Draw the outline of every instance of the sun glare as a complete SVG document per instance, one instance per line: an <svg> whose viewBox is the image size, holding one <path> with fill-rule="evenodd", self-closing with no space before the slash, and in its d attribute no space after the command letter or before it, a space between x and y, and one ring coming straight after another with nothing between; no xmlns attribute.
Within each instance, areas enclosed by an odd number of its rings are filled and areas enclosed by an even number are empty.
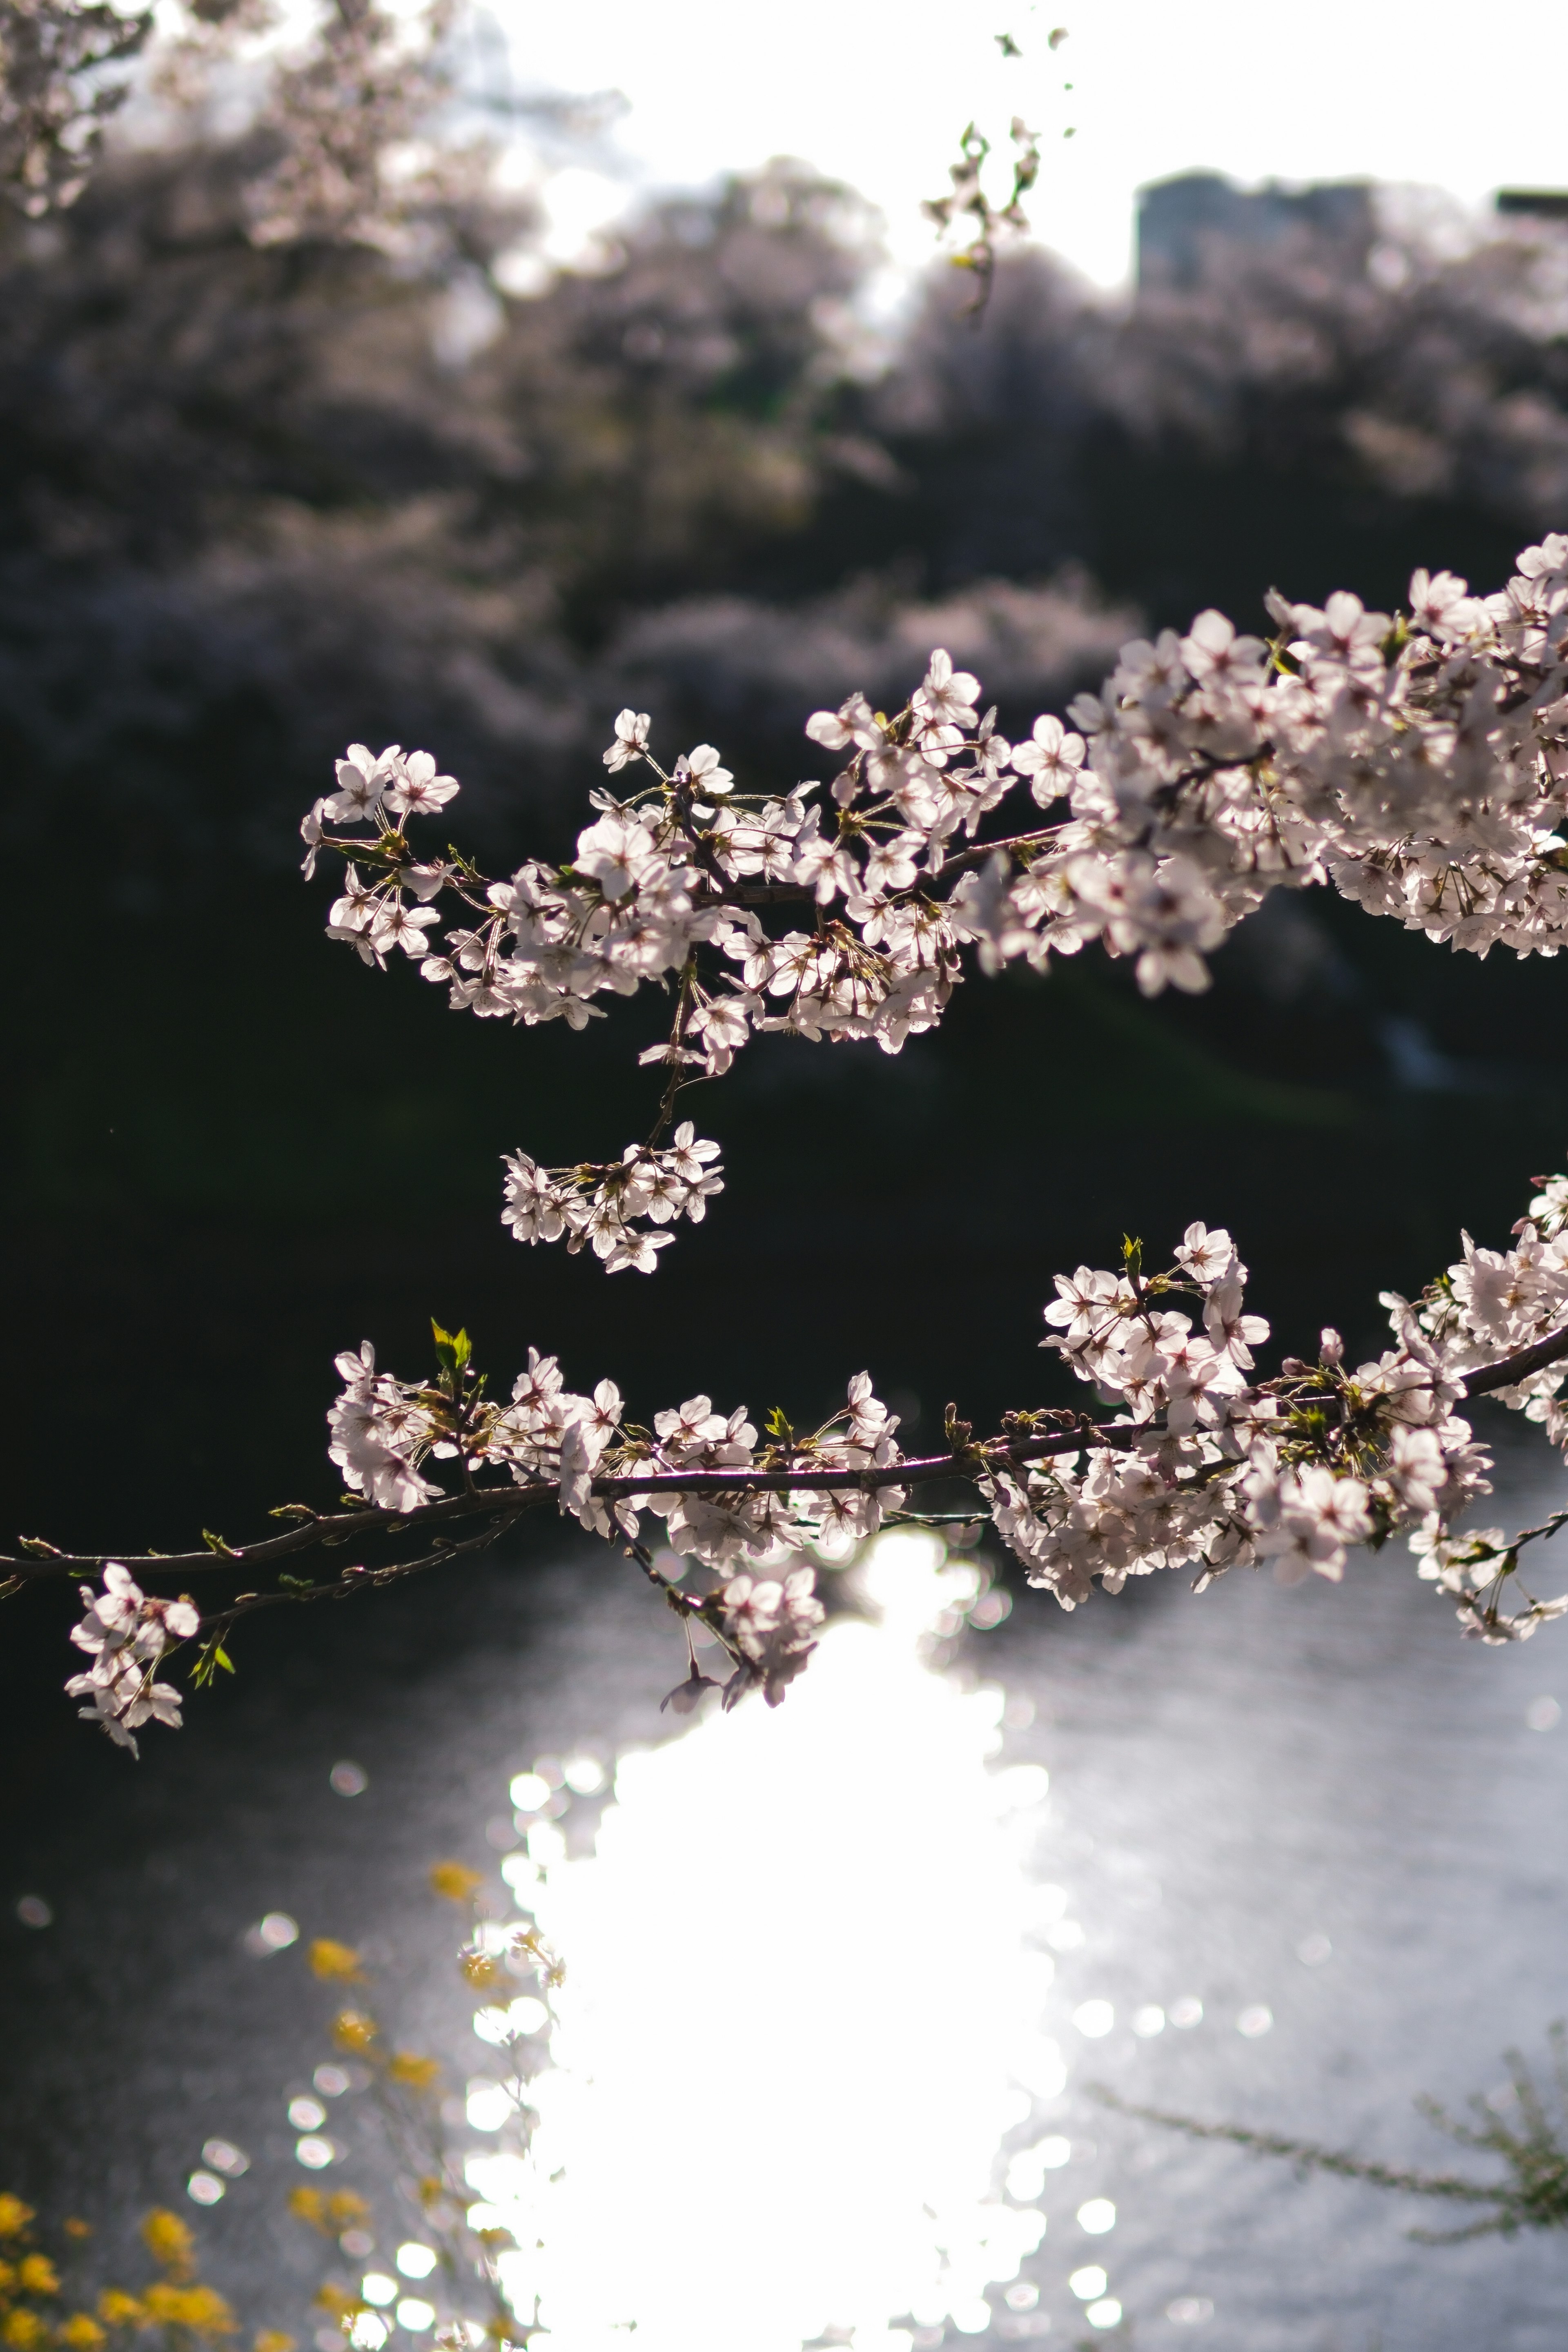
<svg viewBox="0 0 1568 2352"><path fill-rule="evenodd" d="M1046 2228L1039 2211L1003 2199L1001 2144L1064 2084L1058 2045L1040 2030L1053 1963L1027 1939L1032 1915L1021 1853L1046 1784L1038 1767L995 1770L1004 1696L994 1686L968 1691L922 1662L923 1637L943 1612L973 1594L973 1572L922 1535L885 1536L858 1573L879 1622L838 1622L777 1714L750 1701L656 1749L622 1755L592 1857L558 1863L521 1895L568 1966L549 2068L533 2087L541 2119L531 2164L473 2158L469 2182L516 2231L506 2286L526 2319L537 2294L548 2352L623 2352L632 2327L640 2352L790 2352L826 2334L862 2351L900 2352L944 2321L975 2335L991 2324L986 2291L1014 2280Z"/></svg>

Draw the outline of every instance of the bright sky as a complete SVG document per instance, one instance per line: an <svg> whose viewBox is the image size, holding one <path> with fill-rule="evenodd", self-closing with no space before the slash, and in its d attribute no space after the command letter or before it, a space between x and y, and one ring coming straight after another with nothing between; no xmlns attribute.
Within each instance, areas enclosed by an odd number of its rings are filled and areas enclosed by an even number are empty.
<svg viewBox="0 0 1568 2352"><path fill-rule="evenodd" d="M773 7L726 0L494 0L513 41L519 82L579 92L617 88L630 106L612 142L634 187L698 186L723 170L792 153L857 186L882 208L894 259L918 265L931 249L919 201L938 192L968 119L1003 143L1015 111L1045 131L1048 163L1034 213L1037 234L1099 283L1115 284L1128 269L1135 187L1194 166L1219 169L1243 180L1361 177L1439 186L1473 204L1500 184L1568 184L1561 92L1568 83L1568 10L1560 0L1517 0L1493 33L1489 16L1459 0L1429 0L1418 9L1389 0L1318 0L1310 11L1281 18L1252 0L790 0ZM626 195L597 174L574 170L556 187L554 249L566 253ZM1025 52L1005 63L994 37L1007 31ZM1065 22L1069 37L1052 56L1046 35Z"/></svg>

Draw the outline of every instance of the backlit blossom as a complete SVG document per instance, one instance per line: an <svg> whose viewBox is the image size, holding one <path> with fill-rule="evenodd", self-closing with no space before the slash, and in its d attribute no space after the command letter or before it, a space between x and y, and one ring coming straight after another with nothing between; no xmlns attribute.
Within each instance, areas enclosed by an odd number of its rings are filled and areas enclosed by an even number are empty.
<svg viewBox="0 0 1568 2352"><path fill-rule="evenodd" d="M639 760L645 755L647 746L650 720L648 713L637 713L626 708L619 713L616 721L614 740L603 755L604 763L613 774L629 762Z"/></svg>
<svg viewBox="0 0 1568 2352"><path fill-rule="evenodd" d="M456 795L459 788L455 778L437 773L437 763L431 754L422 751L401 756L384 755L384 762L391 769L384 795L386 809L398 815L428 815L436 813Z"/></svg>
<svg viewBox="0 0 1568 2352"><path fill-rule="evenodd" d="M744 1572L725 1584L721 1597L724 1631L742 1660L740 1686L760 1686L769 1706L777 1706L788 1683L805 1667L826 1614L814 1594L814 1574L810 1567L800 1567L777 1579Z"/></svg>
<svg viewBox="0 0 1568 2352"><path fill-rule="evenodd" d="M502 1222L521 1242L550 1242L565 1235L570 1254L590 1244L612 1272L626 1266L651 1272L657 1252L672 1238L666 1233L648 1234L642 1222L663 1227L682 1216L696 1223L703 1221L709 1199L724 1189L717 1143L696 1137L692 1122L679 1124L668 1148L630 1145L619 1163L556 1170L543 1169L523 1151L508 1156Z"/></svg>
<svg viewBox="0 0 1568 2352"><path fill-rule="evenodd" d="M1068 793L1077 781L1087 752L1083 737L1065 730L1058 718L1045 714L1035 720L1031 738L1012 749L1011 764L1017 772L1030 779L1031 795L1042 808Z"/></svg>
<svg viewBox="0 0 1568 2352"><path fill-rule="evenodd" d="M1024 741L1009 746L978 708L981 683L938 647L904 710L885 717L858 691L808 719L806 736L842 762L824 792L805 782L782 796L740 790L716 746L700 743L624 803L604 790L565 866L529 859L505 881L414 854L405 832L444 808L458 787L427 752L353 744L304 824L308 868L330 847L348 856L347 885L331 909L329 932L374 967L399 948L479 1018L584 1025L603 1000L655 985L673 992L668 1036L643 1053L649 1065L721 1076L759 1030L824 1042L873 1039L888 1053L940 1021L972 951L984 971L1100 948L1131 962L1144 993L1205 989L1211 953L1274 886L1322 886L1467 952L1556 953L1568 938L1568 879L1559 845L1568 830L1568 536L1523 550L1505 588L1481 596L1450 572L1416 572L1401 623L1342 590L1316 607L1270 593L1273 648L1215 611L1126 647L1101 692L1036 718ZM582 1217L534 1220L530 1236L589 1240L608 1267L653 1265L652 1239L595 1194ZM653 760L648 714L625 709L603 761L611 775ZM1002 804L1013 792L1055 820L1019 827ZM983 826L994 814L1005 839L989 845Z"/></svg>
<svg viewBox="0 0 1568 2352"><path fill-rule="evenodd" d="M71 1632L71 1642L91 1658L89 1669L68 1679L66 1692L89 1702L78 1710L82 1718L98 1722L115 1742L136 1752L135 1731L150 1720L178 1728L182 1720L179 1692L156 1679L157 1664L170 1645L194 1638L200 1630L200 1615L189 1599L166 1600L145 1594L124 1567L110 1561L103 1570L101 1592L84 1584L79 1590L86 1613Z"/></svg>

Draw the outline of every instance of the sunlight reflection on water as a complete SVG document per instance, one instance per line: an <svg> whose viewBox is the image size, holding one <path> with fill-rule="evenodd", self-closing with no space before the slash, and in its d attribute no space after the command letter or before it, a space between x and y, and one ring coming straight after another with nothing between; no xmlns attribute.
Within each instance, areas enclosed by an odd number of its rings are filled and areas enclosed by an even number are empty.
<svg viewBox="0 0 1568 2352"><path fill-rule="evenodd" d="M550 1861L545 1880L520 1894L568 1965L549 2070L533 2085L541 2120L531 2166L470 2158L470 2184L509 2220L524 2251L507 2257L507 2285L524 2318L538 2296L548 2352L611 2352L633 2327L645 2352L786 2352L825 2334L899 2352L947 2320L969 2335L992 2325L985 2290L1013 2281L1045 2230L1044 2217L996 2190L1001 2143L1063 2089L1064 2066L1046 2013L1054 1963L1028 1942L1036 1914L1022 1863L1047 1783L1037 1765L995 1769L1005 1696L994 1686L967 1692L921 1662L922 1638L952 1601L955 1579L936 1539L901 1533L882 1538L860 1573L882 1622L837 1623L779 1715L751 1703L657 1749L622 1755L592 1857Z"/></svg>

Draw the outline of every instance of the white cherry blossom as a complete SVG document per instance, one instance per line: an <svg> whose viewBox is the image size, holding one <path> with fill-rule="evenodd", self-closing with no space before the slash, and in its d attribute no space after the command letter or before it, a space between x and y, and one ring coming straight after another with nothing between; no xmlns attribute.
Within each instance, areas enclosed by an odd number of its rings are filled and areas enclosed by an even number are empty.
<svg viewBox="0 0 1568 2352"><path fill-rule="evenodd" d="M677 764L676 774L688 777L698 796L722 796L730 792L734 781L731 772L722 765L721 754L714 746L700 742Z"/></svg>
<svg viewBox="0 0 1568 2352"><path fill-rule="evenodd" d="M761 1688L769 1706L778 1705L788 1684L805 1668L826 1614L814 1593L814 1571L803 1565L776 1579L744 1571L726 1582L721 1594L724 1630L742 1661L745 1683Z"/></svg>
<svg viewBox="0 0 1568 2352"><path fill-rule="evenodd" d="M109 1561L102 1571L102 1591L95 1594L90 1585L79 1588L85 1613L71 1632L70 1640L92 1660L88 1669L66 1681L67 1694L88 1701L78 1712L86 1720L96 1721L116 1743L136 1753L135 1731L151 1720L176 1729L182 1723L179 1692L156 1679L157 1664L170 1646L194 1638L200 1629L199 1612L187 1597L169 1600L146 1595L124 1566Z"/></svg>
<svg viewBox="0 0 1568 2352"><path fill-rule="evenodd" d="M615 723L615 739L603 755L604 764L613 774L630 762L643 759L647 753L650 724L649 714L634 712L628 707L619 713Z"/></svg>
<svg viewBox="0 0 1568 2352"><path fill-rule="evenodd" d="M1068 793L1077 783L1087 753L1083 736L1067 730L1055 715L1044 714L1035 720L1030 739L1012 749L1011 766L1020 774L1030 779L1031 796L1044 808Z"/></svg>
<svg viewBox="0 0 1568 2352"><path fill-rule="evenodd" d="M361 743L350 744L344 758L336 762L337 791L321 804L324 816L335 823L352 823L372 819L401 751L398 745L388 746L378 758Z"/></svg>
<svg viewBox="0 0 1568 2352"><path fill-rule="evenodd" d="M705 1218L708 1200L724 1189L717 1143L696 1137L693 1122L683 1121L665 1149L630 1144L619 1163L547 1170L521 1151L507 1156L502 1222L520 1242L552 1242L564 1235L571 1255L589 1244L611 1272L628 1268L651 1273L658 1251L668 1244L670 1234L647 1233L641 1220L661 1227L683 1217L699 1223Z"/></svg>

